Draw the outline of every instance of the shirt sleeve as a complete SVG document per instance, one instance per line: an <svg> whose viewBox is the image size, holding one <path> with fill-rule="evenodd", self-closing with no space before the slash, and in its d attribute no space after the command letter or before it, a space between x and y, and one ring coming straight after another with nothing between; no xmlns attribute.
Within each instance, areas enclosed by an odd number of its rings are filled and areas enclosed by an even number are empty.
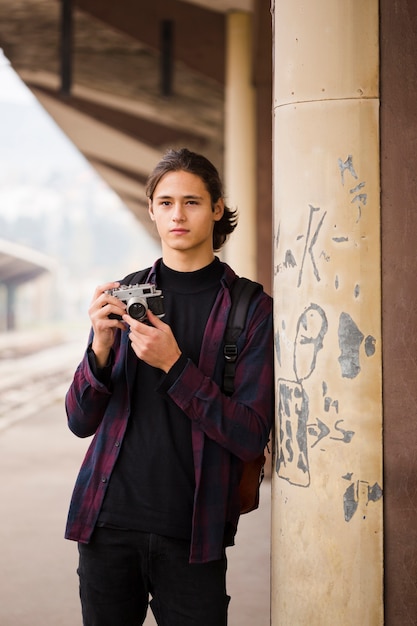
<svg viewBox="0 0 417 626"><path fill-rule="evenodd" d="M105 366L101 368L97 366L97 361L96 356L90 344L87 350L87 356L92 373L95 378L104 384L108 387L110 386L110 382L112 369L114 361L114 353L112 349L111 351L108 360Z"/></svg>
<svg viewBox="0 0 417 626"><path fill-rule="evenodd" d="M65 406L70 430L79 437L88 437L95 433L102 420L112 393L109 387L109 381L112 370L112 364L103 368L97 368L94 355L88 347L83 358L76 370L71 384L65 398ZM113 363L113 356L110 363Z"/></svg>
<svg viewBox="0 0 417 626"><path fill-rule="evenodd" d="M181 374L186 366L189 359L182 353L178 359L170 369L163 377L161 382L158 388L158 392L167 393L168 389L171 387Z"/></svg>

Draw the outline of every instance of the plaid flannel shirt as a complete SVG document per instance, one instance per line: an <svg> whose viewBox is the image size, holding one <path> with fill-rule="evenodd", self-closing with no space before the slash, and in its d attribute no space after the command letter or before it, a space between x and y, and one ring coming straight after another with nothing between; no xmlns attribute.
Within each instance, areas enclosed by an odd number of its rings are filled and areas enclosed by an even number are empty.
<svg viewBox="0 0 417 626"><path fill-rule="evenodd" d="M190 563L201 563L220 558L224 544L225 526L232 529L232 536L227 545L232 545L239 517L239 500L238 487L243 461L252 460L262 453L268 441L274 412L272 299L262 291L255 295L250 307L246 327L238 342L239 354L236 367L234 395L226 397L221 390L224 359L222 351L223 337L231 302L229 289L236 275L228 265L224 264L224 271L219 292L206 326L198 366L188 359L180 375L167 386L165 376L161 371L162 383L160 393L166 393L182 409L191 422L196 487L195 491L190 554ZM87 352L77 369L65 400L69 429L79 437L94 436L85 457L75 485L67 521L66 538L85 543L89 542L96 523L111 474L122 445L129 417L131 389L134 381L136 356L128 347L128 332L118 331L113 348L114 358L109 388L97 379L90 368ZM155 282L155 270L158 260L150 271L147 282Z"/></svg>

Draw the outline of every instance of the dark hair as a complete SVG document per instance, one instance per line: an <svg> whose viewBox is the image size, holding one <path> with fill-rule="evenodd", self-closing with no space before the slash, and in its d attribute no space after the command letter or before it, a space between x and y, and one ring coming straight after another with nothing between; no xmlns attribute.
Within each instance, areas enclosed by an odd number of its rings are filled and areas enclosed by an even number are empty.
<svg viewBox="0 0 417 626"><path fill-rule="evenodd" d="M223 197L223 186L218 172L214 165L205 157L199 154L192 152L185 148L176 150L172 149L168 150L149 176L146 185L146 195L152 201L155 189L161 179L166 173L174 171L185 171L196 175L200 177L204 183L210 195L213 209L216 202ZM225 242L228 235L233 232L237 224L237 210L232 210L225 206L222 218L214 223L213 238L213 250L219 250Z"/></svg>

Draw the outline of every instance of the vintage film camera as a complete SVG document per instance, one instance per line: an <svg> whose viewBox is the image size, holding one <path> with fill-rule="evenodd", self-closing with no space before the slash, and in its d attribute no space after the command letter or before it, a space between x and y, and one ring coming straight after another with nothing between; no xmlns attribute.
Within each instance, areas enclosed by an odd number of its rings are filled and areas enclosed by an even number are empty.
<svg viewBox="0 0 417 626"><path fill-rule="evenodd" d="M139 321L147 321L147 310L150 309L150 311L160 318L164 316L163 296L161 291L156 289L155 285L149 283L139 284L123 286L106 291L111 295L126 303L126 312L133 318ZM110 314L110 318L117 319L121 319L120 315Z"/></svg>

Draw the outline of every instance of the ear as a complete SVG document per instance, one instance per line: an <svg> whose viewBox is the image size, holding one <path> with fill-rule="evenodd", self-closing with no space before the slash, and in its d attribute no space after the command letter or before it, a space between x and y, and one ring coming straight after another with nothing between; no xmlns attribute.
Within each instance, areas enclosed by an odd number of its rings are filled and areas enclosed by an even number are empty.
<svg viewBox="0 0 417 626"><path fill-rule="evenodd" d="M214 221L218 221L223 217L224 211L224 202L223 198L219 198L214 205L213 211L214 217Z"/></svg>
<svg viewBox="0 0 417 626"><path fill-rule="evenodd" d="M153 210L152 201L149 197L148 202L148 212L152 221L155 221L155 218Z"/></svg>

